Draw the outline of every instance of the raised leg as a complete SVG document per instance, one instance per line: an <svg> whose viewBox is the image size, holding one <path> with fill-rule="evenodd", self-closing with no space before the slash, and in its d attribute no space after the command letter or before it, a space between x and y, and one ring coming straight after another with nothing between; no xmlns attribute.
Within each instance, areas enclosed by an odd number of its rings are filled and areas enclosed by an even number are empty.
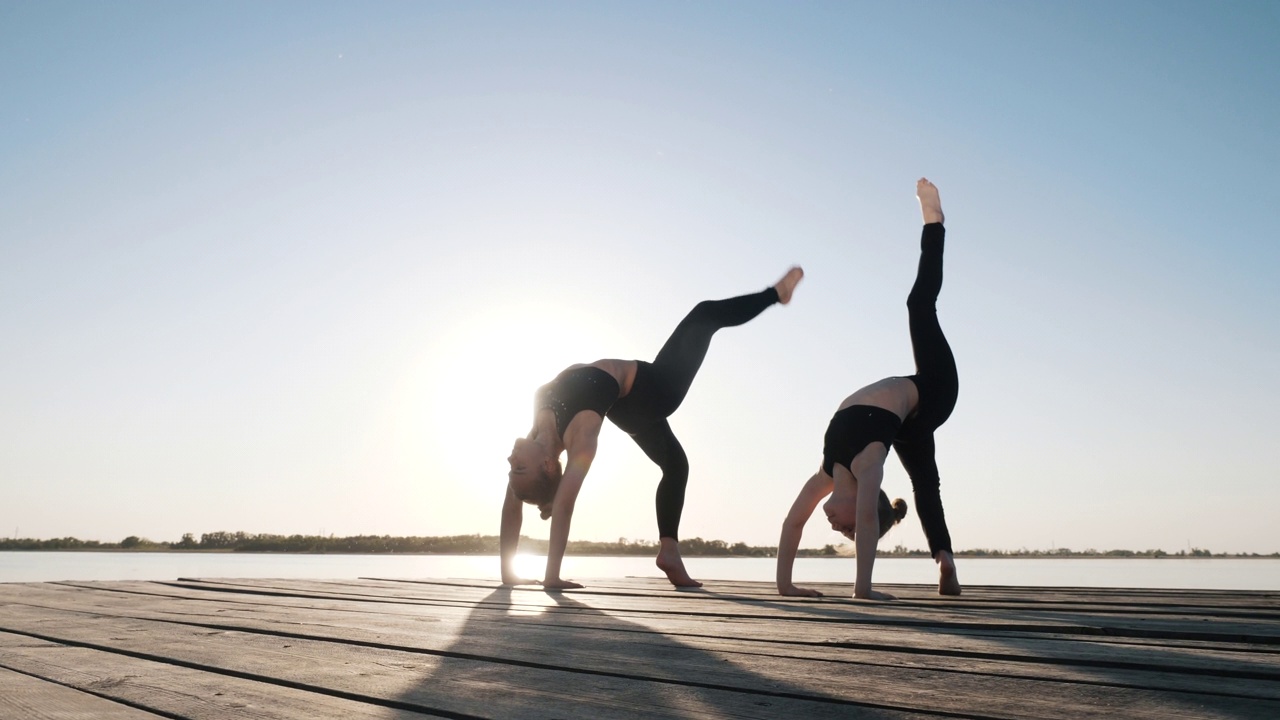
<svg viewBox="0 0 1280 720"><path fill-rule="evenodd" d="M916 379L921 391L921 407L917 415L929 415L920 419L933 428L942 424L951 413L958 391L958 375L953 354L939 323L936 304L943 282L943 257L945 242L945 231L937 187L923 177L916 186L925 224L921 236L921 251L916 278L907 300L910 333L916 368Z"/></svg>
<svg viewBox="0 0 1280 720"><path fill-rule="evenodd" d="M662 380L663 410L666 416L675 411L686 395L707 354L713 335L720 329L744 324L778 301L777 292L771 287L759 293L722 300L700 302L682 319L656 356L652 364L654 371Z"/></svg>
<svg viewBox="0 0 1280 720"><path fill-rule="evenodd" d="M930 401L937 405L934 414L943 416L930 419L935 427L943 422L950 413L950 406L943 411L942 405L953 405L958 389L958 375L953 353L940 326L936 308L936 301L942 285L942 265L945 233L941 224L924 225L921 241L921 255L916 279L907 300L909 327L917 378L929 385Z"/></svg>
<svg viewBox="0 0 1280 720"><path fill-rule="evenodd" d="M796 286L803 277L803 270L794 266L775 285L757 293L721 300L699 302L681 321L656 356L652 364L654 373L660 380L658 391L662 397L656 408L664 418L676 410L686 395L707 354L713 335L722 328L739 326L753 319L773 304L789 302Z"/></svg>
<svg viewBox="0 0 1280 720"><path fill-rule="evenodd" d="M921 238L921 252L916 279L907 300L909 323L916 373L912 378L919 391L919 402L914 413L904 424L894 442L894 449L911 479L917 512L928 540L930 551L940 569L939 594L959 596L961 589L956 574L951 542L940 495L940 479L937 467L934 431L949 418L958 396L958 375L954 356L939 323L936 306L943 280L944 220L937 187L923 177L916 186L924 223Z"/></svg>

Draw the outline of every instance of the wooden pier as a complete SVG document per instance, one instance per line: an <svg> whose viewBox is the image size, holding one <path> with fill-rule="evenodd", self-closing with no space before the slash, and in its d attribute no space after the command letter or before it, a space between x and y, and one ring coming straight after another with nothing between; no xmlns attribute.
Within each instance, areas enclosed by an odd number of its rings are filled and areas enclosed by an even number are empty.
<svg viewBox="0 0 1280 720"><path fill-rule="evenodd" d="M770 583L710 582L699 591L677 591L656 578L590 580L584 590L548 593L536 588L501 588L491 581L368 578L360 580L203 580L0 584L0 719L91 718L95 720L288 718L357 720L425 718L960 718L1059 719L1280 718L1280 592L967 587L962 598L941 598L924 586L878 586L900 600L871 603L847 599L851 586L816 585L831 598L779 598Z"/></svg>

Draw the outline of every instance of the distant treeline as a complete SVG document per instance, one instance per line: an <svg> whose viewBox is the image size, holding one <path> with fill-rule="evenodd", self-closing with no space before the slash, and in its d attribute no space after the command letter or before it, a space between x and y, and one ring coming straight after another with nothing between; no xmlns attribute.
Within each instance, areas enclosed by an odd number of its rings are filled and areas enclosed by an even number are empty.
<svg viewBox="0 0 1280 720"><path fill-rule="evenodd" d="M268 552L311 553L496 555L499 551L499 535L417 536L333 536L254 534L242 532L215 532L202 534L198 540L190 532L177 542L157 542L135 536L128 537L118 543L83 541L73 537L44 540L32 539L0 539L0 550L94 550ZM694 538L681 541L682 553L691 556L773 557L777 548L749 546L742 542L730 544L723 541ZM657 542L620 538L617 542L570 541L566 552L571 555L652 555L657 553ZM546 553L548 541L521 536L521 550L537 553ZM835 547L829 545L821 550L801 551L801 554L836 555Z"/></svg>
<svg viewBox="0 0 1280 720"><path fill-rule="evenodd" d="M73 537L50 539L0 539L0 551L35 550L107 550L319 553L495 555L499 552L499 537L495 535L417 536L351 536L285 535L216 532L202 534L198 540L190 532L177 542L158 542L132 535L117 543L79 540ZM1138 551L1054 548L1050 550L1023 550L973 549L956 552L957 557L1017 558L1065 558L1096 557L1137 558L1280 557L1280 552L1263 555L1256 553L1215 553L1199 548L1172 552L1156 549ZM731 544L724 541L693 538L680 541L681 552L688 557L776 557L776 546L750 546L741 542ZM568 542L567 555L606 556L654 555L658 549L656 541L620 539L616 542L572 541ZM798 557L831 557L852 555L850 545L835 546L828 544L818 549L799 549ZM898 546L879 550L878 557L929 557L929 551ZM547 541L521 536L521 550L541 554L547 551Z"/></svg>

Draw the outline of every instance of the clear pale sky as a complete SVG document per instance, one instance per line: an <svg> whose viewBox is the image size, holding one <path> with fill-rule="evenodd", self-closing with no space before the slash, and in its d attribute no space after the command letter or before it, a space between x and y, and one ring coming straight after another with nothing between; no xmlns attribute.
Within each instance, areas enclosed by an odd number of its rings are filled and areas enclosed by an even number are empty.
<svg viewBox="0 0 1280 720"><path fill-rule="evenodd" d="M956 547L1280 551L1279 384L1280 4L1131 1L1122 3L327 3L7 2L0 7L0 536L120 540L129 534L174 541L187 532L434 535L496 533L511 439L528 431L534 389L567 365L608 357L649 359L694 302L760 290L797 262L808 272L792 303L718 335L691 393L672 421L693 466L681 535L772 545L796 491L819 464L824 426L844 396L879 377L913 372L904 303L914 273L920 221L913 183L925 175L940 186L949 234L940 317L960 364L960 402L938 436L944 502ZM573 539L657 538L652 500L659 474L625 435L607 423L573 520ZM926 547L914 511L884 543ZM908 479L891 456L884 487L913 504ZM803 546L843 540L815 519ZM547 524L526 512L525 532L545 538Z"/></svg>

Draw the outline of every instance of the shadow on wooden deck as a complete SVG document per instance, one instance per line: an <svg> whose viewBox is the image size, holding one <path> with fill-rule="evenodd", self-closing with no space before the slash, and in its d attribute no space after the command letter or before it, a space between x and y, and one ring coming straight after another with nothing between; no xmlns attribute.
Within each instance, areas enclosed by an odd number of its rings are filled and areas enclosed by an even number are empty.
<svg viewBox="0 0 1280 720"><path fill-rule="evenodd" d="M848 717L851 706L859 710L858 718L903 717L900 711L884 713L865 703L852 703L753 671L720 654L693 647L575 600L569 592L546 592L558 612L476 608L438 668L425 684L437 692L443 687L455 687L466 693L473 688L489 693L484 702L497 717L659 718L748 717ZM514 644L517 637L542 649L537 656L503 657L513 649L494 644L491 631L493 623L503 624L505 638ZM498 589L481 601L487 605L512 604L512 595L529 591ZM564 622L565 611L573 613L572 625Z"/></svg>
<svg viewBox="0 0 1280 720"><path fill-rule="evenodd" d="M892 657L911 656L954 659L957 666L939 671L997 678L1038 677L1042 682L1078 686L1085 697L1093 687L1159 692L1172 717L1267 717L1279 707L1275 704L1280 686L1280 634L1280 609L1273 604L1247 605L1247 598L1235 600L1232 607L1187 602L1183 593L1169 593L1165 596L1183 601L1163 607L1150 601L1166 594L1161 591L1136 591L1143 601L1062 599L1060 590L1045 590L1045 600L1037 600L1032 589L1018 588L1024 599L1013 602L983 597L984 591L1004 595L1009 588L972 588L968 597L902 600L895 606L920 610L919 616L895 617L857 612L854 600L818 603L722 596L728 602L776 609L802 621L839 624L831 639L815 643L817 647L855 649ZM920 636L918 642L904 643L865 637L864 629L898 628ZM1082 594L1115 597L1119 590L1078 590ZM974 649L964 641L981 637L989 647ZM929 616L942 607L948 614L943 620Z"/></svg>
<svg viewBox="0 0 1280 720"><path fill-rule="evenodd" d="M827 598L781 598L765 583L713 582L700 592L677 591L656 578L605 579L579 591L550 593L535 588L503 589L487 581L368 579L357 580L191 580L144 582L0 584L0 720L81 717L127 720L166 718L201 720L279 719L406 720L425 717L534 719L909 718L1164 720L1170 717L1273 720L1280 716L1280 593L971 587L959 599L939 598L925 586L891 586L899 602L869 603L846 599L849 586L820 586Z"/></svg>
<svg viewBox="0 0 1280 720"><path fill-rule="evenodd" d="M1274 718L1280 707L1280 667L1277 663L1275 597L1261 599L1255 608L1239 600L1229 609L1172 594L1173 601L1160 608L1159 596L1125 591L1047 591L1039 598L1033 589L978 588L962 599L942 599L912 587L900 602L884 604L835 599L780 599L758 584L749 592L684 591L656 588L608 587L548 594L555 607L528 617L518 608L532 590L497 590L482 604L514 607L506 619L494 615L495 610L474 610L452 650L475 658L495 654L478 626L503 621L510 638L535 636L556 649L529 666L574 677L515 675L504 678L514 698L554 697L546 716L595 717L602 696L623 704L612 711L646 717L775 716L797 712L806 717L921 717L1008 718L1035 717L1160 717ZM460 677L477 670L470 667L448 667ZM621 690L612 681L627 681Z"/></svg>

